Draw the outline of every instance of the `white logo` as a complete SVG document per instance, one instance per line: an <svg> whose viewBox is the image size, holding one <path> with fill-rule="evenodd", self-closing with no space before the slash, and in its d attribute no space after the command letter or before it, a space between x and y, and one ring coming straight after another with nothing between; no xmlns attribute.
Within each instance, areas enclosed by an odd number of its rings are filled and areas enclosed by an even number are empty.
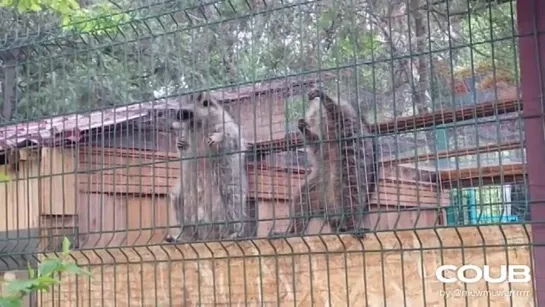
<svg viewBox="0 0 545 307"><path fill-rule="evenodd" d="M523 283L531 281L530 269L527 265L500 265L500 272L498 277L492 277L490 273L490 265L484 265L483 268L475 265L464 265L458 268L454 265L442 265L436 269L436 276L438 280L444 283L455 283L459 281L466 283L475 283L484 278L485 281L491 283L501 283L505 282L514 283ZM443 275L445 271L456 271L456 277L447 278ZM466 277L466 271L473 271L475 276L470 278Z"/></svg>

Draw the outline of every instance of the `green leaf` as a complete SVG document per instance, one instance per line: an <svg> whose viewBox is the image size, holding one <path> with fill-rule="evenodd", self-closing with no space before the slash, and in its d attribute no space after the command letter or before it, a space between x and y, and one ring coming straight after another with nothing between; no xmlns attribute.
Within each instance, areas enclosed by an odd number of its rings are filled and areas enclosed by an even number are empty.
<svg viewBox="0 0 545 307"><path fill-rule="evenodd" d="M51 286L59 283L60 282L56 279L49 276L41 276L36 279L37 282L32 286L32 290L37 291L48 291Z"/></svg>
<svg viewBox="0 0 545 307"><path fill-rule="evenodd" d="M12 179L8 175L4 173L0 173L0 182L8 182ZM4 1L11 1L9 0L3 0L3 2L4 4ZM5 5L1 5L3 6Z"/></svg>
<svg viewBox="0 0 545 307"><path fill-rule="evenodd" d="M69 263L65 265L64 268L66 272L70 272L77 275L86 275L90 277L93 275L89 272L89 271L82 268L77 265L72 263Z"/></svg>
<svg viewBox="0 0 545 307"><path fill-rule="evenodd" d="M14 4L14 0L2 0L2 3L1 1L0 6L5 7L12 7Z"/></svg>
<svg viewBox="0 0 545 307"><path fill-rule="evenodd" d="M30 292L32 288L37 282L36 280L13 280L8 283L6 290L9 294L28 293Z"/></svg>
<svg viewBox="0 0 545 307"><path fill-rule="evenodd" d="M35 278L36 274L35 270L30 266L30 263L27 263L28 273L30 279L31 279Z"/></svg>
<svg viewBox="0 0 545 307"><path fill-rule="evenodd" d="M71 243L69 239L66 237L64 237L62 245L62 252L64 256L68 256L70 252Z"/></svg>
<svg viewBox="0 0 545 307"><path fill-rule="evenodd" d="M79 10L80 8L80 6L78 2L74 0L65 0L66 2L67 7L69 7L71 9L75 10Z"/></svg>
<svg viewBox="0 0 545 307"><path fill-rule="evenodd" d="M68 27L69 24L71 20L69 16L62 16L62 26L64 27Z"/></svg>
<svg viewBox="0 0 545 307"><path fill-rule="evenodd" d="M0 307L21 307L22 301L20 297L16 296L11 296L9 297L0 297Z"/></svg>
<svg viewBox="0 0 545 307"><path fill-rule="evenodd" d="M48 259L41 263L38 268L38 276L50 276L55 272L62 268L63 264L60 260L56 258L51 258L53 259Z"/></svg>
<svg viewBox="0 0 545 307"><path fill-rule="evenodd" d="M41 11L42 7L37 3L31 3L30 10L35 12L40 11Z"/></svg>

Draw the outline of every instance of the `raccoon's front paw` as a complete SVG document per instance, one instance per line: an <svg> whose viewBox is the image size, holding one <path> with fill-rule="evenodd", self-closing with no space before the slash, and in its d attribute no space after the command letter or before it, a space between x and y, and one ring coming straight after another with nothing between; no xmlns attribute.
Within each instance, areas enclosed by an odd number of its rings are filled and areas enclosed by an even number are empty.
<svg viewBox="0 0 545 307"><path fill-rule="evenodd" d="M216 147L223 139L223 133L217 132L218 133L213 133L208 136L208 145L211 147Z"/></svg>
<svg viewBox="0 0 545 307"><path fill-rule="evenodd" d="M298 128L301 132L305 133L309 129L309 125L306 121L306 120L302 118L298 120Z"/></svg>
<svg viewBox="0 0 545 307"><path fill-rule="evenodd" d="M178 138L176 141L176 147L180 150L182 151L187 149L189 146L188 142L184 139L182 138Z"/></svg>
<svg viewBox="0 0 545 307"><path fill-rule="evenodd" d="M182 232L175 234L174 235L169 233L164 237L164 241L168 243L175 244L185 243L185 242L189 241L185 234Z"/></svg>
<svg viewBox="0 0 545 307"><path fill-rule="evenodd" d="M177 243L177 238L176 238L173 236L169 234L168 234L164 237L164 241L168 243Z"/></svg>
<svg viewBox="0 0 545 307"><path fill-rule="evenodd" d="M359 239L365 239L367 237L367 233L370 232L370 229L366 228L358 228L360 229L356 229L352 235L354 238Z"/></svg>
<svg viewBox="0 0 545 307"><path fill-rule="evenodd" d="M319 88L312 88L308 93L308 100L313 100L317 98L322 98L323 94L323 91Z"/></svg>

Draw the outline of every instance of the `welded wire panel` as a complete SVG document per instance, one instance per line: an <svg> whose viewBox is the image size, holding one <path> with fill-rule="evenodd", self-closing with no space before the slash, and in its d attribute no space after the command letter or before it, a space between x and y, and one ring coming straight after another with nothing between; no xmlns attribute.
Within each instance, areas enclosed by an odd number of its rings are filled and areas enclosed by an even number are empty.
<svg viewBox="0 0 545 307"><path fill-rule="evenodd" d="M50 292L28 294L25 299L40 306L486 306L539 306L545 286L542 282L541 235L545 141L543 129L543 62L545 5L536 0L374 1L264 1L80 1L78 6L33 0L19 3L5 1L0 8L0 121L0 271L6 281L30 277L57 257L87 269L92 277L75 275L72 265ZM71 255L62 256L64 238L71 242ZM5 296L17 287L13 282L2 287Z"/></svg>

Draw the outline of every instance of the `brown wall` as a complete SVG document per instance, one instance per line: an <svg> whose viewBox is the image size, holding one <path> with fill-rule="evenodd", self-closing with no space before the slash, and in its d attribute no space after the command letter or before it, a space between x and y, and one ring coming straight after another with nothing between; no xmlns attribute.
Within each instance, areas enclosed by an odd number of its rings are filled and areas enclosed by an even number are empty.
<svg viewBox="0 0 545 307"><path fill-rule="evenodd" d="M253 143L281 139L285 134L287 123L286 114L285 116L286 99L281 95L277 94L275 95L266 95L260 96L252 100L248 99L242 100L226 107L226 108L240 124L242 133L247 142Z"/></svg>
<svg viewBox="0 0 545 307"><path fill-rule="evenodd" d="M40 199L38 194L39 188L40 163L38 154L32 150L22 150L20 155L21 159L18 168L13 165L4 165L0 166L0 173L9 177L9 182L0 182L0 271L19 270L25 270L29 262L34 264L34 258L27 256L31 253L35 251L39 244L39 234Z"/></svg>
<svg viewBox="0 0 545 307"><path fill-rule="evenodd" d="M0 232L4 232L22 230L38 227L40 209L39 195L37 194L39 183L38 177L40 173L40 164L38 159L30 159L25 161L21 161L17 170L12 166L4 165L0 166L0 173L7 175L10 179L10 182L0 182Z"/></svg>
<svg viewBox="0 0 545 307"><path fill-rule="evenodd" d="M57 207L47 206L53 212L65 212L65 216L57 214L44 215L43 225L51 228L48 233L53 229L65 229L72 233L75 226L79 235L79 245L86 248L160 243L166 232L168 227L175 227L174 214L169 207L167 196L170 187L175 184L178 170L177 161L167 162L166 159L174 159L176 155L123 149L107 149L96 147L81 148L76 155L72 149L60 149L52 151L55 160L64 162L48 163L52 165L77 165L76 169L70 172L79 174L69 180L64 179L66 188L62 194L61 176L53 184L57 193L53 193ZM441 192L439 200L436 184L413 180L417 173L412 169L390 167L381 170L380 184L369 209L375 212L367 216L367 227L380 230L430 226L442 223L442 213L438 208L445 202ZM248 165L249 179L251 194L260 221L257 232L259 236L267 235L269 231L285 231L288 224L290 200L304 181L304 169L279 167L264 163L255 162ZM73 211L65 197L75 193L77 197ZM317 218L311 229L318 231L323 223ZM77 159L77 163L70 162L68 156ZM77 186L77 191L69 190Z"/></svg>
<svg viewBox="0 0 545 307"><path fill-rule="evenodd" d="M176 156L163 153L149 152L121 149L108 149L97 147L88 147L80 150L78 168L83 173L78 176L79 197L78 204L80 243L81 247L90 247L153 244L160 243L166 233L171 215L166 197L170 187L174 184L179 168L177 161L168 162Z"/></svg>
<svg viewBox="0 0 545 307"><path fill-rule="evenodd" d="M80 248L160 243L168 228L175 227L174 215L168 204L167 193L178 177L179 167L175 153L91 146L88 147L43 149L39 167L42 175L49 175L40 180L39 198L41 202L40 218L43 236L49 237L42 243L50 249L60 246L61 235L78 235ZM389 211L369 215L367 223L371 228L384 229L430 226L442 223L441 213L438 209L444 200L438 201L436 184L414 180L419 177L414 170L398 167L386 167L381 170L380 193L374 197L369 210L374 211ZM258 235L263 236L273 228L276 232L285 230L289 213L289 201L303 182L305 170L300 167L286 167L282 164L273 165L269 162L250 162L248 168L252 199L259 216ZM253 116L253 112L240 112L246 116ZM269 127L270 123L263 123L262 127ZM283 131L278 128L277 137ZM248 127L245 131L254 131ZM407 211L400 212L400 208Z"/></svg>
<svg viewBox="0 0 545 307"><path fill-rule="evenodd" d="M426 227L444 224L442 207L448 204L448 199L445 192L440 191L435 183L414 180L417 171L401 167L386 167L381 169L379 183L377 191L372 197L371 203L368 209L372 212L366 216L366 227L376 230L382 230L418 227ZM286 230L289 210L289 199L304 182L304 169L293 169L286 171L280 168L267 169L267 166L261 166L261 177L257 182L256 189L260 191L259 208L260 219L275 220L274 231L282 232ZM270 220L260 227L261 234L268 233L273 224ZM319 218L309 226L313 232L319 230L323 223ZM272 190L274 186L276 197L272 197ZM324 227L321 232L328 231Z"/></svg>
<svg viewBox="0 0 545 307"><path fill-rule="evenodd" d="M477 265L490 265L494 277L499 273L500 264L511 263L533 266L533 259L530 247L531 225L482 226L386 232L371 236L362 241L350 236L327 235L319 237L291 238L284 240L259 240L237 244L187 244L175 246L149 246L71 253L75 261L89 269L93 277L68 275L61 278L61 284L50 293L44 292L40 295L40 306L49 307L97 306L393 306L427 307L447 305L453 307L478 306L533 306L534 294L533 283L488 283L484 281L472 284L469 291L525 291L515 295L495 295L471 296L469 305L467 295L445 297L441 291L460 291L460 284L446 284L439 281L433 272L444 263L460 266L469 263Z"/></svg>

